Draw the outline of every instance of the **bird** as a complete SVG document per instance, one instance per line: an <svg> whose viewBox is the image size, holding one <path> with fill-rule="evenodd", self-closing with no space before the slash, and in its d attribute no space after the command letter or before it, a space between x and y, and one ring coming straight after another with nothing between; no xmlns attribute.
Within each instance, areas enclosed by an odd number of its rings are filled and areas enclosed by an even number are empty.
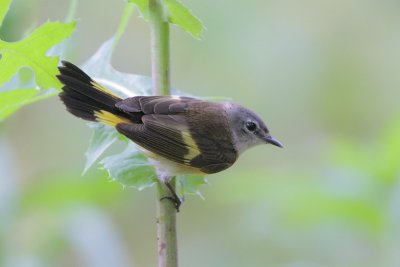
<svg viewBox="0 0 400 267"><path fill-rule="evenodd" d="M166 95L154 96L136 96L123 99L94 80L77 66L67 61L61 61L57 78L63 84L62 91L59 96L69 112L81 119L102 123L114 127L120 133L138 145L141 150L155 167L159 178L168 188L173 197L165 197L172 200L178 211L182 201L177 195L171 183L173 177L179 175L205 175L217 173L225 170L234 164L242 153L251 147L262 144L271 144L278 147L283 147L282 143L272 137L267 127L261 118L252 111L236 103L207 101L191 97Z"/></svg>

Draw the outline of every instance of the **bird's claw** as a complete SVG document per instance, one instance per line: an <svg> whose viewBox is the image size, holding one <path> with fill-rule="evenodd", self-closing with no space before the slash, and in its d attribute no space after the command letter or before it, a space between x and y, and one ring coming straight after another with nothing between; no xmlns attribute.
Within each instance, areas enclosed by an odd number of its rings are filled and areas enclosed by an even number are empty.
<svg viewBox="0 0 400 267"><path fill-rule="evenodd" d="M176 209L177 213L178 212L181 210L179 209L182 203L182 202L179 198L175 197L167 196L165 197L163 197L159 200L161 201L165 199L167 199L171 201L174 205Z"/></svg>

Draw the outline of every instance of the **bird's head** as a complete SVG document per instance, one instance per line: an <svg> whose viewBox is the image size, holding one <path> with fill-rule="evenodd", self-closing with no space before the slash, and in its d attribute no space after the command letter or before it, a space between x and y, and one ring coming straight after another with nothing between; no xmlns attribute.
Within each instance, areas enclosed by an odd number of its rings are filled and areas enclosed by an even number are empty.
<svg viewBox="0 0 400 267"><path fill-rule="evenodd" d="M229 122L233 133L234 144L239 153L240 153L253 146L261 144L271 144L282 148L283 144L271 136L267 127L261 118L253 112L248 109L236 104L227 103L225 104Z"/></svg>

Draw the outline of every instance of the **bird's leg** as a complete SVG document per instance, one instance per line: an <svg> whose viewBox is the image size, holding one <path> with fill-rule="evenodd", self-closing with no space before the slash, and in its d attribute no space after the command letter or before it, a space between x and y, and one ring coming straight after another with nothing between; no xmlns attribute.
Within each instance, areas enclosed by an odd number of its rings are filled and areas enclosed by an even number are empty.
<svg viewBox="0 0 400 267"><path fill-rule="evenodd" d="M162 197L160 200L161 201L165 199L167 199L173 202L175 206L177 212L179 212L179 209L182 203L181 199L179 198L170 182L171 181L164 181L165 184L171 193L173 195L171 196Z"/></svg>

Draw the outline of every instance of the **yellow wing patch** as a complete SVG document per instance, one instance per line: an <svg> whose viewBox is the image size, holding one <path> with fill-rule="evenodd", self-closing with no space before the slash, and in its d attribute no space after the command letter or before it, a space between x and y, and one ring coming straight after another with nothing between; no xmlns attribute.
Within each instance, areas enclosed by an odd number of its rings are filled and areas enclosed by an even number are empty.
<svg viewBox="0 0 400 267"><path fill-rule="evenodd" d="M132 123L131 121L125 118L118 116L107 111L101 110L99 111L95 111L94 114L97 119L95 120L101 123L108 124L106 125L114 126L120 123Z"/></svg>
<svg viewBox="0 0 400 267"><path fill-rule="evenodd" d="M201 154L200 150L194 139L192 137L189 132L182 132L181 131L183 140L188 149L188 153L184 155L185 161L186 162L188 163L194 158Z"/></svg>

